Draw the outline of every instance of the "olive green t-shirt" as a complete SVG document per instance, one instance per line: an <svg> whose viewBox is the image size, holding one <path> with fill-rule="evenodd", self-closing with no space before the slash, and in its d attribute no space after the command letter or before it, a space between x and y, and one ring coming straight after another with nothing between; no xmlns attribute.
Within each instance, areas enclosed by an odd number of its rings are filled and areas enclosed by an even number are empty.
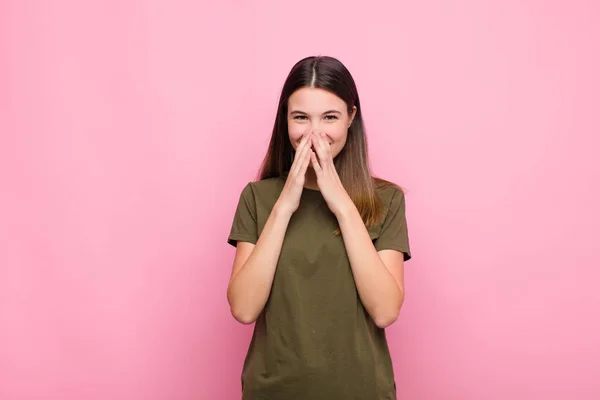
<svg viewBox="0 0 600 400"><path fill-rule="evenodd" d="M319 191L304 188L299 207L289 221L276 270L269 299L255 324L254 331L242 371L242 400L370 400L397 399L393 369L384 330L377 327L363 306L359 297L342 237L333 235L339 224ZM284 178L271 178L248 184L242 191L228 240L234 247L238 240L255 244L284 185ZM405 261L411 258L406 223L404 194L398 187L391 185L376 190L384 206L385 219L368 230L376 250L391 249L403 252Z"/></svg>

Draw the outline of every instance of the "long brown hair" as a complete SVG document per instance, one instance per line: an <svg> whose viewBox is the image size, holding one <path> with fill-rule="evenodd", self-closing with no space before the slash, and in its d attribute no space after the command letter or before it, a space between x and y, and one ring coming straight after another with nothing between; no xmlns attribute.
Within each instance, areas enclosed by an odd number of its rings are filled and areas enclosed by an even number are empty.
<svg viewBox="0 0 600 400"><path fill-rule="evenodd" d="M344 100L350 115L356 105L356 113L348 132L346 144L334 160L335 165L341 181L360 214L367 228L379 222L383 213L381 201L376 193L376 188L392 183L372 176L369 166L366 136L358 92L353 78L347 68L336 58L324 56L312 56L301 60L293 66L284 84L279 100L276 117L267 153L259 173L259 180L287 176L293 162L294 150L288 136L287 112L288 100L295 91L304 87L324 89L334 94Z"/></svg>

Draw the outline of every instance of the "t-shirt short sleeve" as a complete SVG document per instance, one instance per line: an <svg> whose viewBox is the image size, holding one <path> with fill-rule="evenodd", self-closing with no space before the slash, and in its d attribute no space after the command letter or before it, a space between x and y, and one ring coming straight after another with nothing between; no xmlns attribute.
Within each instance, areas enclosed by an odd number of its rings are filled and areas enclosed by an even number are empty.
<svg viewBox="0 0 600 400"><path fill-rule="evenodd" d="M228 239L228 243L233 246L237 246L237 242L240 241L249 242L255 245L258 239L256 203L251 183L248 183L243 190L240 196Z"/></svg>
<svg viewBox="0 0 600 400"><path fill-rule="evenodd" d="M404 194L401 190L396 189L391 198L388 211L382 224L382 227L378 237L375 241L374 244L377 251L387 249L396 250L404 253L404 261L411 259L411 254L407 227L405 198Z"/></svg>

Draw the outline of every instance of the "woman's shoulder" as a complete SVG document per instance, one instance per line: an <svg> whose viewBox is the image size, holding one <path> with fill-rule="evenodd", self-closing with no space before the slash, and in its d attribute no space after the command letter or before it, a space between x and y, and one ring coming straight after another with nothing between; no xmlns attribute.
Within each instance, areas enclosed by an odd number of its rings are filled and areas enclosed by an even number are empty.
<svg viewBox="0 0 600 400"><path fill-rule="evenodd" d="M400 197L404 196L404 191L401 186L391 181L387 180L377 177L373 177L374 184L376 192L383 200L390 199L395 196L400 196Z"/></svg>
<svg viewBox="0 0 600 400"><path fill-rule="evenodd" d="M258 199L269 200L267 199L277 198L281 192L284 183L281 178L277 177L267 178L248 182L244 188L242 195L245 196L251 196L254 200Z"/></svg>
<svg viewBox="0 0 600 400"><path fill-rule="evenodd" d="M282 189L284 182L281 177L273 177L252 181L247 184L252 187L255 192L263 193L278 192Z"/></svg>

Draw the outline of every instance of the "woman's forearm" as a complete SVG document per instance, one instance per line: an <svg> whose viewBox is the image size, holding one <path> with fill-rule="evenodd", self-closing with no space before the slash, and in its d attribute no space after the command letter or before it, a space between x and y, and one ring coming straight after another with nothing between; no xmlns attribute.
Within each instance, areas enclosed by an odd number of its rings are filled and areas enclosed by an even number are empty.
<svg viewBox="0 0 600 400"><path fill-rule="evenodd" d="M243 266L231 281L227 293L233 316L240 322L248 324L254 322L262 311L268 299L286 231L291 217L290 213L283 211L276 205L273 209L250 255L245 262Z"/></svg>
<svg viewBox="0 0 600 400"><path fill-rule="evenodd" d="M356 207L352 203L337 215L344 242L360 298L367 311L377 326L383 328L389 326L397 319L403 300L404 294L396 281L386 267L374 246L367 229Z"/></svg>

